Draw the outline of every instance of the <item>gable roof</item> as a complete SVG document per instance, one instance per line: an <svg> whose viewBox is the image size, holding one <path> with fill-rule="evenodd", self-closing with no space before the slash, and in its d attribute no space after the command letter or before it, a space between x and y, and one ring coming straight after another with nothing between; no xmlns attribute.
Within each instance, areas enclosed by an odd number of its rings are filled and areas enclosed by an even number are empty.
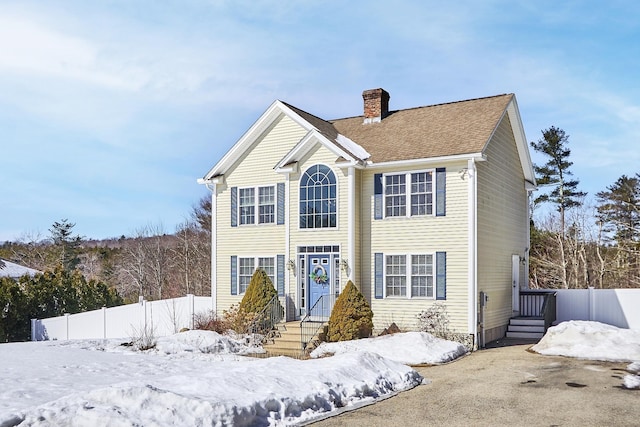
<svg viewBox="0 0 640 427"><path fill-rule="evenodd" d="M504 116L509 115L525 179L535 186L535 178L527 143L514 94L503 94L494 96L393 111L378 122L364 125L364 116L325 120L284 102L276 100L221 160L199 182L203 183L225 173L241 156L270 124L285 114L303 127L308 133L277 163L275 170L298 160L319 141L336 154L340 162L345 161L351 164L376 165L392 162L461 156L481 156Z"/></svg>
<svg viewBox="0 0 640 427"><path fill-rule="evenodd" d="M335 120L331 122L338 131L363 146L371 155L371 161L375 163L449 156L482 152L493 133L513 96L510 94L394 111L378 123L363 125L364 116Z"/></svg>

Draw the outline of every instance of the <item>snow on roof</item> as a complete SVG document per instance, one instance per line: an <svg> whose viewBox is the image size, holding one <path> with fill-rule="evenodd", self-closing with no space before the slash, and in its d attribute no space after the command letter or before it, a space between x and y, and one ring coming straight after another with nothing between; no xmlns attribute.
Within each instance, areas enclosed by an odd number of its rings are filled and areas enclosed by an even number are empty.
<svg viewBox="0 0 640 427"><path fill-rule="evenodd" d="M4 260L0 260L4 264L4 268L0 266L0 277L18 278L24 275L34 276L36 274L41 272L31 268L25 267L15 263L8 261Z"/></svg>

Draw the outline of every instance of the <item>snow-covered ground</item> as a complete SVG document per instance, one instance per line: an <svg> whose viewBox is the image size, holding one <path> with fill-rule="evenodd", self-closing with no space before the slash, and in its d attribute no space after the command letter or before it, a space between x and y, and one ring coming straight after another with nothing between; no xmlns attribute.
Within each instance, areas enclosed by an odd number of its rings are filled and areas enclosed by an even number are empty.
<svg viewBox="0 0 640 427"><path fill-rule="evenodd" d="M633 373L625 376L623 380L625 388L640 388L640 330L624 329L602 323L590 321L567 321L548 329L545 335L537 344L532 347L533 351L546 355L556 355L586 359L620 362L635 362L628 365L627 370Z"/></svg>
<svg viewBox="0 0 640 427"><path fill-rule="evenodd" d="M398 334L392 334L364 340L358 340L329 343L323 343L311 353L311 357L320 357L328 355L350 353L356 351L372 352L391 360L410 365L435 364L448 362L466 354L466 349L462 344L441 339L424 332L409 332Z"/></svg>
<svg viewBox="0 0 640 427"><path fill-rule="evenodd" d="M413 369L394 360L405 360L407 351L415 353L416 360L451 359L451 349L438 350L431 347L428 338L415 342L402 334L397 335L402 356L389 351L389 340L372 339L367 351L344 352L331 357L302 361L283 357L260 359L240 356L249 350L242 340L236 340L207 331L188 331L158 340L157 349L140 352L129 346L121 346L123 340L78 340L0 344L0 426L27 425L125 426L144 425L278 425L299 424L372 403L427 382Z"/></svg>

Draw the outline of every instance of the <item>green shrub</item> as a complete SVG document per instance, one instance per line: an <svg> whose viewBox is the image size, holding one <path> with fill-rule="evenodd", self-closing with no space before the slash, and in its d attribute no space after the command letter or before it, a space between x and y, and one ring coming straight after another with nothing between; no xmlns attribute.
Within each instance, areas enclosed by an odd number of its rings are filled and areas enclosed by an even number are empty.
<svg viewBox="0 0 640 427"><path fill-rule="evenodd" d="M240 310L246 313L260 313L267 305L271 301L273 297L277 296L277 292L271 280L265 271L261 269L256 269L247 288L243 298L240 304Z"/></svg>
<svg viewBox="0 0 640 427"><path fill-rule="evenodd" d="M373 313L368 303L362 294L350 280L336 300L336 301L330 316L327 335L326 337L327 341L332 342L366 338L371 335L373 327L372 317Z"/></svg>

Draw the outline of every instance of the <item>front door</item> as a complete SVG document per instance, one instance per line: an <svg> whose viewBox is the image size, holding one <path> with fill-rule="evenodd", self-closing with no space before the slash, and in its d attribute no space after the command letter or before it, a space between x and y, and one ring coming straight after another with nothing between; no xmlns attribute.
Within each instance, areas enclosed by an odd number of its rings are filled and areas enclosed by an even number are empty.
<svg viewBox="0 0 640 427"><path fill-rule="evenodd" d="M329 301L331 278L331 272L330 255L326 254L314 254L308 256L309 276L308 275L309 290L308 294L309 296L308 305L311 316L328 318L330 314L330 301Z"/></svg>

